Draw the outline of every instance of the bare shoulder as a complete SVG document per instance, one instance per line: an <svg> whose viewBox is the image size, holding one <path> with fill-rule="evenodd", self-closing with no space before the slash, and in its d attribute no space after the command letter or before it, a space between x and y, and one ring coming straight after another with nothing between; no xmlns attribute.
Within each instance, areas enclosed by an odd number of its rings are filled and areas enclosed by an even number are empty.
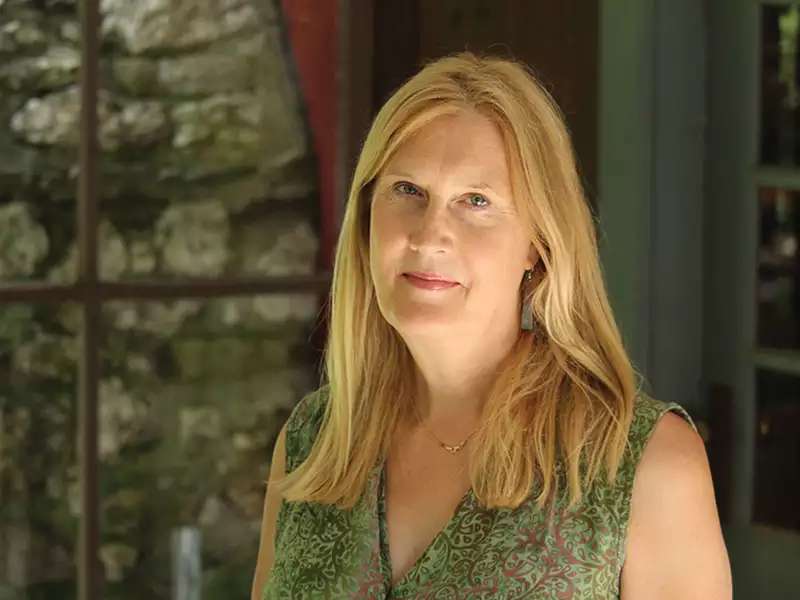
<svg viewBox="0 0 800 600"><path fill-rule="evenodd" d="M621 599L659 599L671 598L725 600L732 598L732 584L729 560L720 525L706 450L702 439L686 420L673 412L666 412L658 421L646 446L636 470L631 500L631 511L621 578Z"/></svg>

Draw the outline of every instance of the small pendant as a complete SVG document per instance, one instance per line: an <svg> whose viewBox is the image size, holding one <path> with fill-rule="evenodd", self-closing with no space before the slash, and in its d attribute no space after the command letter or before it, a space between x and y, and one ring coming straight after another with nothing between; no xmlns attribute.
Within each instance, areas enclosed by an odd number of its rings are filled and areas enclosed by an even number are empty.
<svg viewBox="0 0 800 600"><path fill-rule="evenodd" d="M464 443L458 445L452 446L440 442L441 446L446 450L452 454L456 453L462 449L464 445Z"/></svg>

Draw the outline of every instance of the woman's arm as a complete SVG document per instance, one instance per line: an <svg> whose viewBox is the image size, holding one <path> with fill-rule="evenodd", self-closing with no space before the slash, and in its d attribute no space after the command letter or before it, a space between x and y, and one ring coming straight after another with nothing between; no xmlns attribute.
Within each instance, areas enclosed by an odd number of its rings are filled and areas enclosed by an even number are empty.
<svg viewBox="0 0 800 600"><path fill-rule="evenodd" d="M732 596L732 579L728 555L720 525L709 466L703 441L684 419L669 411L660 418L646 446L636 472L631 499L631 510L626 549L626 558L621 572L621 600L661 600L676 599L730 600Z"/></svg>
<svg viewBox="0 0 800 600"><path fill-rule="evenodd" d="M251 594L251 600L261 600L261 595L274 561L274 539L277 516L281 501L281 497L274 485L268 485L265 497L258 554ZM285 474L285 444L286 424L284 424L279 433L274 446L272 460L268 474L267 481L282 478Z"/></svg>

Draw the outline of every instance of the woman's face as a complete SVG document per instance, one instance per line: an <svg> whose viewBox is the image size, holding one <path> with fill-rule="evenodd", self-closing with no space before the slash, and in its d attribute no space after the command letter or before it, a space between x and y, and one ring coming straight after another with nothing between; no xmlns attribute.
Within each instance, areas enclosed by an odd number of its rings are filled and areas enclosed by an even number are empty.
<svg viewBox="0 0 800 600"><path fill-rule="evenodd" d="M400 147L378 176L373 192L370 221L370 267L380 309L386 319L402 335L453 335L508 331L519 328L519 292L524 270L535 265L537 256L515 210L506 155L500 130L483 115L470 111L438 118L426 125ZM450 281L450 285L423 282L407 274L413 272L425 273Z"/></svg>

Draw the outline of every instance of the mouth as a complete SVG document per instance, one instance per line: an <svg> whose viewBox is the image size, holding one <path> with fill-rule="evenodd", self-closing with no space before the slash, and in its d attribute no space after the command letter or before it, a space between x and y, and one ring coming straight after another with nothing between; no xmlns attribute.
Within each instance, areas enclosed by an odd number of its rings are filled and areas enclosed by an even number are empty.
<svg viewBox="0 0 800 600"><path fill-rule="evenodd" d="M430 290L440 290L453 288L459 286L458 282L447 279L440 275L428 273L409 272L401 274L405 280L412 285L418 288Z"/></svg>
<svg viewBox="0 0 800 600"><path fill-rule="evenodd" d="M407 272L403 273L403 277L411 277L422 280L447 284L458 285L457 281L448 278L440 274L432 272Z"/></svg>

